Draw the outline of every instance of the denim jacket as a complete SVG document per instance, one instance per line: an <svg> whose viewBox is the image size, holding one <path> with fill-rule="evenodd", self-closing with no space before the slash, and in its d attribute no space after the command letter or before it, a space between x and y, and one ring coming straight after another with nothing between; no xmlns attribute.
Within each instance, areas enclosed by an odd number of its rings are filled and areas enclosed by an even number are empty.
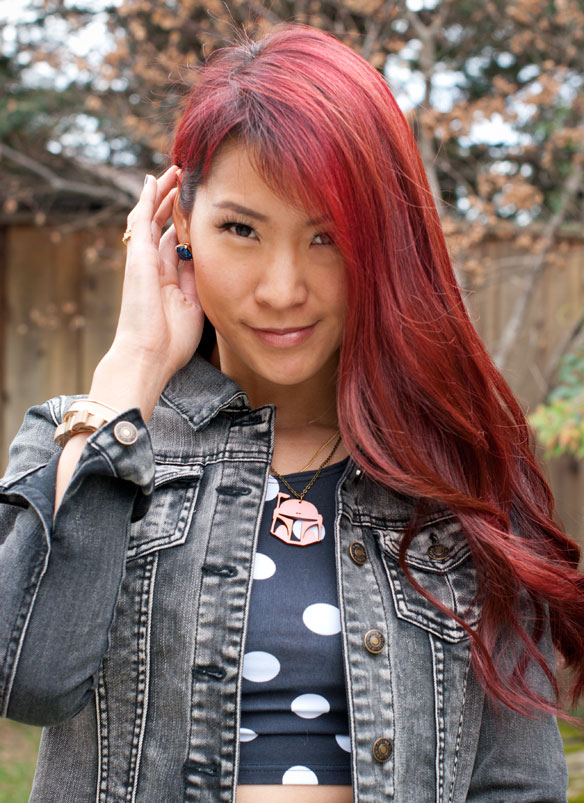
<svg viewBox="0 0 584 803"><path fill-rule="evenodd" d="M60 450L53 442L54 430L73 399L62 396L30 410L11 448L10 464L0 489L0 713L19 721L45 725L31 800L46 803L161 803L235 801L239 756L239 705L253 557L273 447L274 406L251 409L243 390L198 355L170 380L147 427L136 409L127 410L90 436L54 521L55 472ZM488 703L471 669L468 634L428 601L411 586L398 564L399 543L416 501L375 484L350 459L337 487L335 554L352 756L353 800L366 803L394 800L398 803L554 803L566 800L566 767L555 718L547 716L530 718ZM465 613L471 624L478 622L473 564L458 522L445 510L435 509L409 547L409 568L417 581L451 609ZM545 646L553 663L549 637Z"/></svg>

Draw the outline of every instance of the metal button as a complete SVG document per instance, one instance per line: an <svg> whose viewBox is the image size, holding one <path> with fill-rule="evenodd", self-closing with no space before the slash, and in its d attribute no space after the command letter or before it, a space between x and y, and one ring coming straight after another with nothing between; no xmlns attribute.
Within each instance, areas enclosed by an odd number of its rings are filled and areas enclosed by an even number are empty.
<svg viewBox="0 0 584 803"><path fill-rule="evenodd" d="M365 648L372 654L378 654L382 652L385 646L385 638L382 632L376 629L372 629L365 634L364 641Z"/></svg>
<svg viewBox="0 0 584 803"><path fill-rule="evenodd" d="M131 422L125 421L119 421L114 428L114 436L118 442L124 445L132 445L138 440L138 432L136 427Z"/></svg>
<svg viewBox="0 0 584 803"><path fill-rule="evenodd" d="M443 561L449 556L450 552L450 547L443 544L433 544L427 548L427 554L430 559L436 561Z"/></svg>
<svg viewBox="0 0 584 803"><path fill-rule="evenodd" d="M355 563L359 565L363 565L367 560L367 553L365 547L360 542L354 542L350 545L349 550L350 556Z"/></svg>
<svg viewBox="0 0 584 803"><path fill-rule="evenodd" d="M376 761L382 763L388 760L393 755L393 744L391 740L387 738L381 737L375 741L372 747L372 754Z"/></svg>
<svg viewBox="0 0 584 803"><path fill-rule="evenodd" d="M356 483L360 483L363 478L364 473L362 469L361 468L357 468L355 472L354 478Z"/></svg>

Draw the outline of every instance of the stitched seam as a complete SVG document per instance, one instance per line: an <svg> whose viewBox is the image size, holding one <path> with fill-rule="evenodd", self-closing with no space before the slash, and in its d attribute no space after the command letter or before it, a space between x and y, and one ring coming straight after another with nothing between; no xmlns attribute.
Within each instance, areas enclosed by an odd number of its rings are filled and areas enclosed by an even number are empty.
<svg viewBox="0 0 584 803"><path fill-rule="evenodd" d="M453 585L450 578L448 574L444 574L444 578L449 589L451 596L452 604L452 608L453 612L459 615L459 610Z"/></svg>
<svg viewBox="0 0 584 803"><path fill-rule="evenodd" d="M349 653L348 642L348 635L345 628L341 628L343 656L343 668L348 667L347 688L348 719L349 723L351 749L350 760L351 773L353 781L353 803L359 803L359 789L357 769L357 753L354 708L354 703L351 691L352 687L351 664L347 657ZM337 507L334 526L336 569L337 583L338 587L337 592L341 622L345 621L345 605L342 581L340 539L340 526L342 518L345 514L343 508L342 487L350 470L348 466L344 474L337 483L336 500Z"/></svg>
<svg viewBox="0 0 584 803"><path fill-rule="evenodd" d="M429 636L430 645L432 654L433 666L436 742L436 801L442 801L444 792L444 749L445 745L444 728L444 699L443 682L444 659L443 648L440 642L435 640L430 634Z"/></svg>
<svg viewBox="0 0 584 803"><path fill-rule="evenodd" d="M450 792L448 798L448 803L453 803L454 798L453 798L456 779L457 775L458 761L459 754L466 707L466 698L468 683L469 670L471 657L470 650L469 651L467 657L464 679L463 692L461 706L461 711L457 733L455 749L455 756L453 764L452 779L450 787Z"/></svg>
<svg viewBox="0 0 584 803"><path fill-rule="evenodd" d="M469 638L464 630L451 620L436 622L427 614L421 614L410 608L402 588L408 580L402 581L397 568L384 561L389 582L394 600L396 614L399 619L412 623L450 643L458 643ZM398 602L401 602L404 610L400 610ZM438 610L429 609L432 613ZM383 553L380 558L383 560Z"/></svg>
<svg viewBox="0 0 584 803"><path fill-rule="evenodd" d="M265 475L261 498L262 500L257 518L252 547L251 568L246 594L246 600L244 614L244 626L238 654L238 674L236 692L236 712L234 726L235 757L233 771L234 782L232 800L235 801L236 785L238 777L241 755L240 741L239 737L241 722L241 702L242 686L243 654L245 650L249 620L249 613L251 597L251 591L253 580L253 564L255 557L261 524L269 478L269 470Z"/></svg>
<svg viewBox="0 0 584 803"><path fill-rule="evenodd" d="M395 699L392 681L393 676L389 652L389 645L387 642L384 652L387 660L388 666L389 681L393 715L392 720L393 722L391 736L394 746L395 744L395 731L396 727L394 699ZM389 765L391 769L387 774L387 782L390 786L390 794L392 798L395 794L395 749L390 758L383 766ZM379 580L377 575L375 566L373 561L371 561L371 570L375 580L387 627L387 622L389 618ZM382 556L377 552L379 559L382 560ZM394 609L392 613L396 611L394 603Z"/></svg>
<svg viewBox="0 0 584 803"><path fill-rule="evenodd" d="M180 509L178 518L170 533L165 533L137 544L132 542L131 535L127 552L127 561L129 562L145 556L155 550L167 548L183 543L183 538L188 531L195 511L200 485L200 477L195 484L189 485L184 491L184 497ZM162 485L155 489L155 491L166 486Z"/></svg>
<svg viewBox="0 0 584 803"><path fill-rule="evenodd" d="M103 666L99 673L97 689L96 690L96 713L98 725L98 762L99 760L97 783L97 803L107 803L107 795L109 760L108 723L107 700L107 690L104 677Z"/></svg>
<svg viewBox="0 0 584 803"><path fill-rule="evenodd" d="M135 718L132 739L128 786L125 800L129 803L135 803L136 798L148 703L149 686L150 634L154 582L157 568L157 556L149 556L145 561L141 592L139 603L136 638L137 654L137 686Z"/></svg>
<svg viewBox="0 0 584 803"><path fill-rule="evenodd" d="M188 786L188 779L185 773L184 767L190 763L191 747L193 740L193 709L195 698L195 688L196 680L194 674L191 672L188 745L187 756L187 760L183 768L183 775L184 791L185 797L188 797L191 791ZM197 611L196 622L193 635L193 652L191 662L191 666L195 666L198 649L198 639L200 619L201 601L201 597L203 590L204 575L201 571L201 579L199 585L198 593L194 609ZM206 564L209 551L210 536L206 538L205 553L202 562L202 566ZM208 533L212 532L214 527L217 510L217 502L213 511L212 521L209 524ZM222 481L224 475L225 467L219 460L221 467L221 474L220 481ZM238 743L236 739L236 753Z"/></svg>

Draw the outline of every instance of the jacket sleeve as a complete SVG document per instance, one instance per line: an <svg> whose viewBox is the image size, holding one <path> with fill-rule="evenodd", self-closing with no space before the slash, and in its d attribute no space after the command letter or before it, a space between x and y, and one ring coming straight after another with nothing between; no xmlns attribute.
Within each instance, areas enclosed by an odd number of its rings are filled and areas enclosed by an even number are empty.
<svg viewBox="0 0 584 803"><path fill-rule="evenodd" d="M153 488L154 462L149 433L137 409L128 410L90 436L54 519L55 478L61 449L53 442L54 431L73 398L60 397L28 411L23 424L12 445L7 473L0 483L0 714L23 722L40 725L54 725L72 718L91 698L102 658L107 649L109 632L123 576L130 523L147 513ZM115 426L122 421L131 423L137 436L135 443L123 444L116 436Z"/></svg>
<svg viewBox="0 0 584 803"><path fill-rule="evenodd" d="M523 715L499 703L484 700L475 760L467 799L468 803L528 803L566 803L568 775L562 742L555 716L541 713L531 716ZM531 686L537 688L547 696L551 695L548 681L540 668L532 666L528 678ZM540 647L549 664L553 669L554 659L553 650L549 630Z"/></svg>

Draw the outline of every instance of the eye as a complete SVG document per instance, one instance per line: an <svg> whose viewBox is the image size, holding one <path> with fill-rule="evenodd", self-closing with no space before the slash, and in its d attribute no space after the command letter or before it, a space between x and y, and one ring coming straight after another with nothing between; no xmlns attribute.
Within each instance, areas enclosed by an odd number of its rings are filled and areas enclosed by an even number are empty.
<svg viewBox="0 0 584 803"><path fill-rule="evenodd" d="M221 222L217 227L219 230L227 230L236 235L245 239L257 239L257 237L251 237L250 233L256 234L255 233L252 227L241 221L228 219Z"/></svg>
<svg viewBox="0 0 584 803"><path fill-rule="evenodd" d="M320 234L315 235L315 239L318 238L324 239L324 242L317 242L316 245L334 245L334 242L328 233L324 232L318 233Z"/></svg>

